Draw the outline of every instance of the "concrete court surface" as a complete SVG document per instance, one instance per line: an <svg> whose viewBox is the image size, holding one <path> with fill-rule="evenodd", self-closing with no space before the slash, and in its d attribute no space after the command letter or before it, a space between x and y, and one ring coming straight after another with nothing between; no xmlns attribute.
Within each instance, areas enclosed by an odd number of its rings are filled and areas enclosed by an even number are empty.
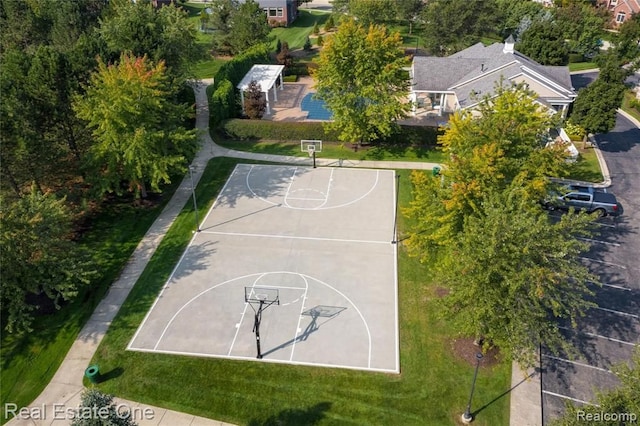
<svg viewBox="0 0 640 426"><path fill-rule="evenodd" d="M382 170L252 165L239 164L231 175L160 294L130 343L130 350L237 359L256 360L256 339L253 332L256 304L244 303L245 286L251 294L279 292L279 305L273 304L263 311L260 329L262 361L325 366L398 373L399 367L396 249L393 240L395 208L395 172Z"/></svg>

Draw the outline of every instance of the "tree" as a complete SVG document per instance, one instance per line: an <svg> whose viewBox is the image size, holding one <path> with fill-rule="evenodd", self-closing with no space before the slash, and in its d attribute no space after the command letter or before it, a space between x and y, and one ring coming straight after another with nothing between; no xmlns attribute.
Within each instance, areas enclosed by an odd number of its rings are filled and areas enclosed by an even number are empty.
<svg viewBox="0 0 640 426"><path fill-rule="evenodd" d="M328 108L333 114L333 121L326 126L338 131L340 140L355 143L370 142L382 136L389 135L395 127L397 120L405 116L411 106L406 100L408 89L408 75L402 68L407 64L402 49L402 42L399 33L388 34L384 27L370 26L367 31L351 19L340 25L336 33L325 41L321 51L317 69L312 71L316 82L317 96L325 102Z"/></svg>
<svg viewBox="0 0 640 426"><path fill-rule="evenodd" d="M517 50L523 54L544 65L563 65L567 63L568 59L569 49L565 41L563 30L561 26L549 18L536 21L532 23L528 29L521 34L519 41L515 46Z"/></svg>
<svg viewBox="0 0 640 426"><path fill-rule="evenodd" d="M90 388L84 390L81 396L81 403L78 409L78 415L74 417L71 426L136 426L130 411L124 411L114 403L114 399L112 395L105 394L94 388Z"/></svg>
<svg viewBox="0 0 640 426"><path fill-rule="evenodd" d="M520 86L496 87L496 96L481 103L477 114L459 113L451 117L447 130L439 139L446 157L441 177L435 179L422 172L412 173L414 200L405 212L418 222L406 242L411 254L432 265L437 279L452 291L444 300L444 312L462 334L484 338L485 345L497 345L505 355L525 365L531 364L530 351L541 341L553 350L566 349L565 344L552 320L563 315L574 322L590 305L583 300L587 294L586 281L594 279L580 263L578 255L587 246L574 237L587 235L587 227L592 218L585 215L565 215L558 224L550 223L539 202L546 194L550 184L547 176L562 176L566 168L562 148L545 148L547 130L556 120L537 104L532 93Z"/></svg>
<svg viewBox="0 0 640 426"><path fill-rule="evenodd" d="M331 31L335 26L333 15L330 15L326 21L324 26L324 30L327 32Z"/></svg>
<svg viewBox="0 0 640 426"><path fill-rule="evenodd" d="M593 426L617 426L625 424L632 424L637 422L640 411L640 350L637 346L629 364L623 363L613 366L612 370L620 383L618 387L598 393L593 405L581 405L577 407L572 404L567 404L567 410L561 418L552 422L552 426L582 426L586 425ZM604 418L603 413L609 414L609 418Z"/></svg>
<svg viewBox="0 0 640 426"><path fill-rule="evenodd" d="M63 301L71 301L77 294L79 288L88 284L96 274L87 254L78 244L71 241L71 213L65 206L65 198L57 199L53 194L43 194L33 185L29 194L12 202L0 195L2 231L0 235L0 267L2 278L0 282L0 299L3 313L6 317L5 327L8 332L30 332L35 315L39 310L45 312L50 304L59 309Z"/></svg>
<svg viewBox="0 0 640 426"><path fill-rule="evenodd" d="M619 32L618 41L615 48L618 56L622 62L633 62L633 66L636 68L640 66L640 14L634 14L631 18L625 21L620 27Z"/></svg>
<svg viewBox="0 0 640 426"><path fill-rule="evenodd" d="M565 215L556 223L551 223L546 212L532 207L529 197L516 181L504 191L486 191L480 204L483 213L465 216L464 232L457 233L452 243L445 248L447 254L437 267L441 285L451 290L444 300L444 313L458 331L482 341L485 348L493 346L500 348L501 354L525 367L535 366L540 342L552 352L574 353L559 329L557 321L561 319L575 326L578 319L595 304L586 301L593 294L587 287L588 281L597 281L580 262L579 256L588 250L588 244L576 238L589 236L588 230L593 219L587 215Z"/></svg>
<svg viewBox="0 0 640 426"><path fill-rule="evenodd" d="M428 2L423 12L422 18L425 22L423 32L426 48L433 54L440 56L445 56L464 49L480 41L481 36L492 31L496 27L498 15L495 0L470 1L466 0L433 0Z"/></svg>
<svg viewBox="0 0 640 426"><path fill-rule="evenodd" d="M249 83L246 93L244 101L245 112L247 116L251 119L261 119L266 109L266 100L259 84L254 80Z"/></svg>
<svg viewBox="0 0 640 426"><path fill-rule="evenodd" d="M237 54L244 51L253 46L266 42L269 34L271 30L268 23L266 15L258 3L254 0L248 0L240 4L232 15L231 24L229 44L233 54Z"/></svg>
<svg viewBox="0 0 640 426"><path fill-rule="evenodd" d="M598 79L590 85L580 90L573 106L571 120L591 133L606 133L615 126L617 110L621 104L626 90L625 81L631 71L623 67L623 59L618 56L617 49L599 55L596 60L600 68Z"/></svg>
<svg viewBox="0 0 640 426"><path fill-rule="evenodd" d="M186 161L196 150L195 130L186 130L183 126L184 121L191 114L189 106L173 104L170 99L176 97L168 83L163 62L153 65L146 57L138 58L123 53L118 64L107 65L99 58L98 69L92 76L85 95L76 97L75 108L78 117L86 121L96 140L89 152L89 162L99 193L111 192L122 193L122 181L127 182L129 190L138 196L147 197L147 182L153 191L160 191L159 183L169 183L171 174L183 171Z"/></svg>
<svg viewBox="0 0 640 426"><path fill-rule="evenodd" d="M285 65L285 71L288 71L292 67L293 63L293 57L290 52L288 43L286 41L282 43L280 51L277 55L276 58L279 65Z"/></svg>
<svg viewBox="0 0 640 426"><path fill-rule="evenodd" d="M112 3L112 16L103 20L99 32L111 54L107 61L115 61L123 53L130 53L138 57L146 56L152 61L156 63L164 61L169 79L176 79L180 81L189 76L189 67L196 59L200 58L203 53L196 43L197 37L197 29L188 19L188 14L183 10L172 5L156 9L148 2L139 1L135 2L128 1L121 3Z"/></svg>
<svg viewBox="0 0 640 426"><path fill-rule="evenodd" d="M308 51L310 51L312 48L311 42L309 37L307 37L303 46L303 50Z"/></svg>
<svg viewBox="0 0 640 426"><path fill-rule="evenodd" d="M586 57L592 57L598 52L602 29L605 23L605 17L598 13L594 7L588 4L574 2L561 7L554 8L558 24L563 30L564 34L564 38L568 40L570 50Z"/></svg>
<svg viewBox="0 0 640 426"><path fill-rule="evenodd" d="M515 2L511 0L496 0L496 4L499 16L497 32L505 38L511 35L517 40L520 34L533 22L539 19L545 13L545 9L542 3L534 2L533 1Z"/></svg>
<svg viewBox="0 0 640 426"><path fill-rule="evenodd" d="M350 15L354 16L361 25L366 28L372 24L380 24L391 21L396 17L397 13L396 5L394 0L349 0L348 5L348 10Z"/></svg>
<svg viewBox="0 0 640 426"><path fill-rule="evenodd" d="M418 20L425 6L425 2L422 0L398 0L396 3L397 14L398 18L409 23L409 35L413 34L412 33L414 23Z"/></svg>

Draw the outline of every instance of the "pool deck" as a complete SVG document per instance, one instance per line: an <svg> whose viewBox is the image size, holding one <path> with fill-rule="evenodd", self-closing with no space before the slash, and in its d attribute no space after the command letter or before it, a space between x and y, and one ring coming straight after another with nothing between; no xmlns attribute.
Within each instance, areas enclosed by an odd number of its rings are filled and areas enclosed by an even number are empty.
<svg viewBox="0 0 640 426"><path fill-rule="evenodd" d="M283 88L277 92L278 100L272 103L271 108L271 113L263 116L264 120L291 122L323 122L327 120L315 120L308 117L309 112L302 110L301 105L303 98L308 94L314 92L314 81L312 77L308 76L301 76L297 82L288 82L284 83ZM419 112L414 116L410 115L407 119L397 122L402 125L429 126L436 127L448 121L448 114L439 115L433 112Z"/></svg>

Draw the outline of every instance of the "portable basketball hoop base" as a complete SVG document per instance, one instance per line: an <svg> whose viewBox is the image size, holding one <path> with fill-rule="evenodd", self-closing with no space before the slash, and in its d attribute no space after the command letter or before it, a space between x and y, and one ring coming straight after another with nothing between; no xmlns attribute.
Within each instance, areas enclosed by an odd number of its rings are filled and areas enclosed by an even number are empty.
<svg viewBox="0 0 640 426"><path fill-rule="evenodd" d="M256 338L257 359L262 359L260 340L260 327L262 316L262 312L270 306L274 304L279 305L279 293L278 289L268 288L245 287L245 303L249 303L254 311L254 324L252 332L255 334Z"/></svg>

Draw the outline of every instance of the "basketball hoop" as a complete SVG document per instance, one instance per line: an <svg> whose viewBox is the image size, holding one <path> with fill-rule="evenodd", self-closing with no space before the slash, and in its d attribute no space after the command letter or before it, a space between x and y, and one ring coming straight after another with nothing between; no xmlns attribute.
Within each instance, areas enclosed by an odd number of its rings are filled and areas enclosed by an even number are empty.
<svg viewBox="0 0 640 426"><path fill-rule="evenodd" d="M309 144L307 147L307 151L310 158L312 158L316 152L315 145Z"/></svg>

